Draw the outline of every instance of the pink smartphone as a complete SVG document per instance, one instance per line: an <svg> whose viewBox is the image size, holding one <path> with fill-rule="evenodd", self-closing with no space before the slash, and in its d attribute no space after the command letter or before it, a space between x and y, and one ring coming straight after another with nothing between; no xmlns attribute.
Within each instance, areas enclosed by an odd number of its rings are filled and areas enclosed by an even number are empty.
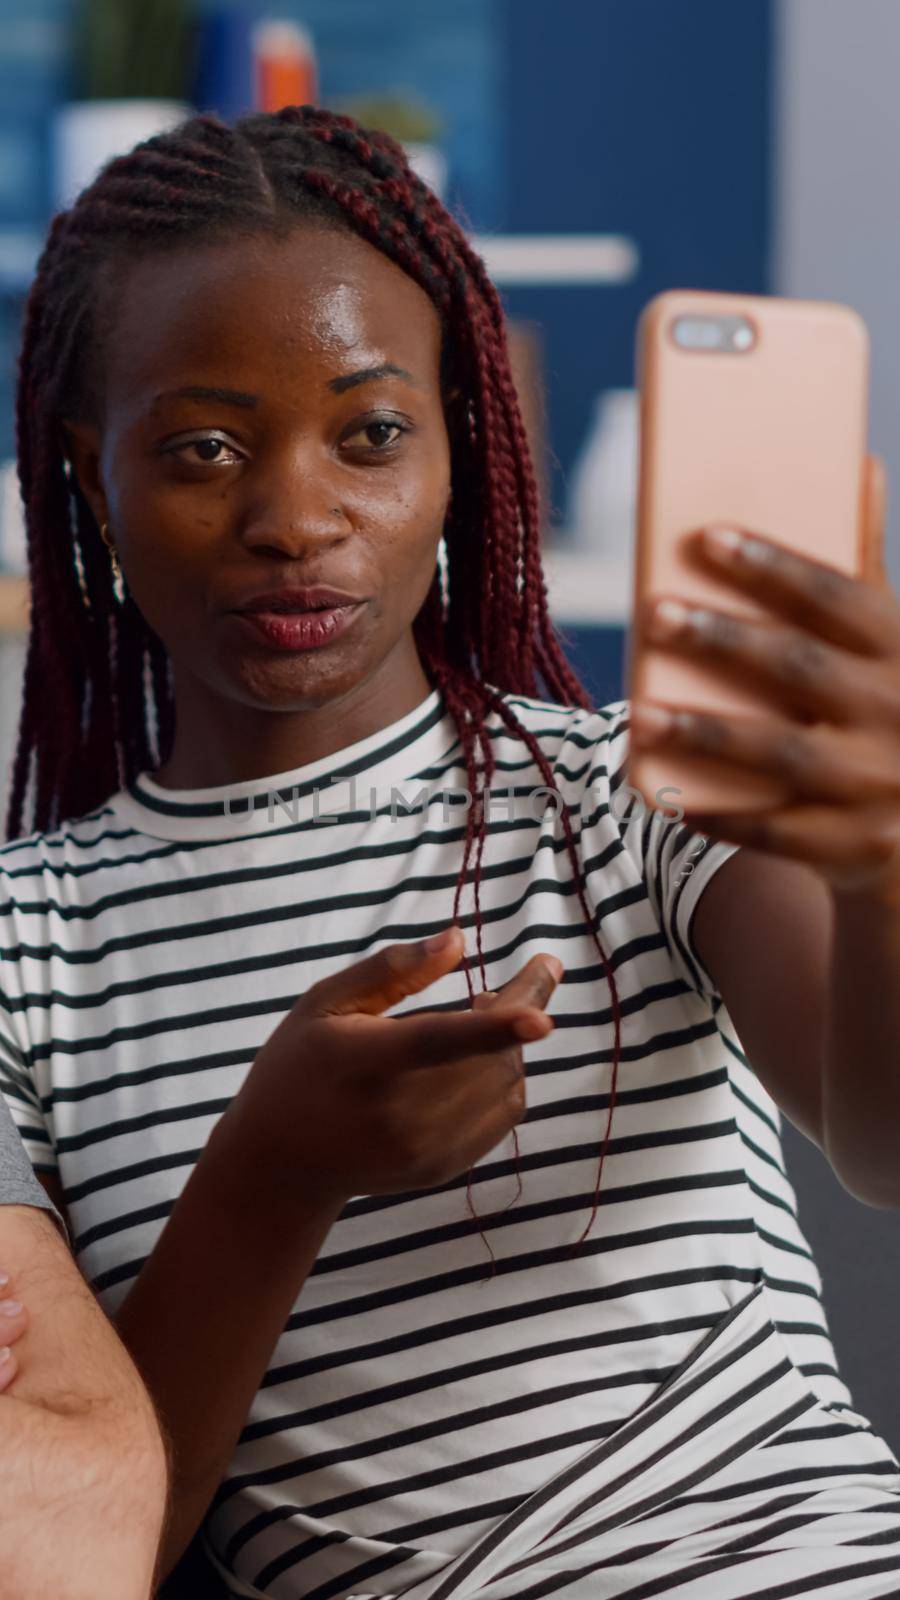
<svg viewBox="0 0 900 1600"><path fill-rule="evenodd" d="M664 594L774 626L773 614L692 558L685 542L703 527L719 525L757 533L851 575L863 575L869 361L866 325L852 309L837 304L677 290L656 297L644 311L639 328L638 361L641 402L641 449L633 615L626 656L627 698L744 717L780 711L778 693L745 676L652 642L643 636L643 612L649 599ZM778 803L787 793L781 781L711 756L636 746L630 750L627 780L649 807L717 812L752 809Z"/></svg>

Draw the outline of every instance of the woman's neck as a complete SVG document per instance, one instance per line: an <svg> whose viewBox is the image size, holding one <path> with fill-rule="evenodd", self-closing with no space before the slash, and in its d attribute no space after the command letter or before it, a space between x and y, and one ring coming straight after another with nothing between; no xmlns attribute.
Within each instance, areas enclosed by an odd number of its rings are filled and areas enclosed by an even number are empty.
<svg viewBox="0 0 900 1600"><path fill-rule="evenodd" d="M193 682L181 687L175 672L176 733L170 757L152 774L156 784L175 790L208 788L243 782L294 770L320 760L374 734L407 716L430 695L432 687L416 654L415 669L393 678L391 673L377 672L342 695L300 711L272 711L231 701L210 704L206 687ZM194 687L205 691L196 695L191 692Z"/></svg>

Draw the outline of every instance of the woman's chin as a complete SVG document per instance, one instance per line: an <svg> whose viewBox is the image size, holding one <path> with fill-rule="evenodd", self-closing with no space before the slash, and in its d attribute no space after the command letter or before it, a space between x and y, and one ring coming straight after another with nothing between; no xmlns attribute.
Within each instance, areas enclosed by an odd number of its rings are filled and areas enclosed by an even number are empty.
<svg viewBox="0 0 900 1600"><path fill-rule="evenodd" d="M232 686L231 693L242 703L268 709L311 710L343 697L370 674L373 666L357 652L350 653L336 648L332 650L303 651L292 654L283 653L266 657L254 655L223 663L223 678Z"/></svg>

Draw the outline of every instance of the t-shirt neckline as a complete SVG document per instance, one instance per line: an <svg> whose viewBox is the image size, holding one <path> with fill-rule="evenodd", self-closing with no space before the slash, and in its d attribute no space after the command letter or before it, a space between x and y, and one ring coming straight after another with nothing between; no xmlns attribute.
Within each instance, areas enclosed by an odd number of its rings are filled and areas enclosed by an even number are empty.
<svg viewBox="0 0 900 1600"><path fill-rule="evenodd" d="M279 773L241 782L195 789L170 789L157 784L150 769L142 772L108 802L115 818L145 835L176 840L241 838L275 829L328 820L329 816L347 815L355 809L371 811L390 797L391 786L418 777L456 745L458 731L437 686L412 711L374 733L319 760Z"/></svg>

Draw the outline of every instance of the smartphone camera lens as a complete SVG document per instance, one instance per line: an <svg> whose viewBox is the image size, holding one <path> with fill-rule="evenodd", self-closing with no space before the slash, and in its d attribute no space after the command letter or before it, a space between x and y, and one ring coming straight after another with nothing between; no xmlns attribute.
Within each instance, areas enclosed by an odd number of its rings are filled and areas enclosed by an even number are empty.
<svg viewBox="0 0 900 1600"><path fill-rule="evenodd" d="M685 349L714 349L719 347L721 336L719 318L680 317L675 320L673 327L673 337L676 344Z"/></svg>
<svg viewBox="0 0 900 1600"><path fill-rule="evenodd" d="M671 329L671 335L676 345L685 350L727 353L732 352L744 353L755 344L755 333L752 325L745 317L731 316L680 316L674 319Z"/></svg>

